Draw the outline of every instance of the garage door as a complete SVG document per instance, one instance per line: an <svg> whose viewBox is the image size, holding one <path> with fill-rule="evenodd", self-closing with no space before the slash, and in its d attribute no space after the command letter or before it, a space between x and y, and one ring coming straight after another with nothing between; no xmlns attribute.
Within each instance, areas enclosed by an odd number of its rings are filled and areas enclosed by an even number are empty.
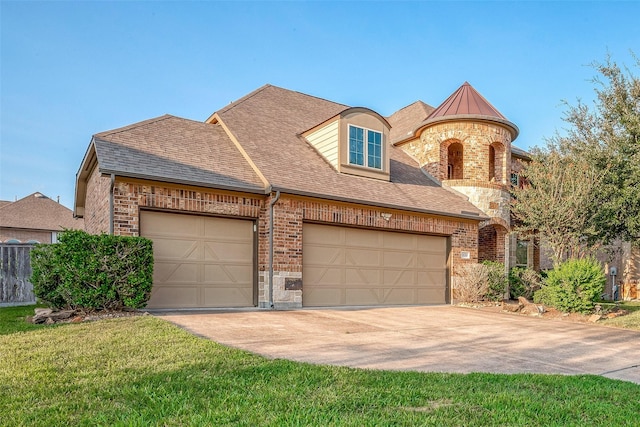
<svg viewBox="0 0 640 427"><path fill-rule="evenodd" d="M445 303L447 299L447 241L445 237L431 236L311 224L304 224L303 229L303 306L339 306L423 304Z"/></svg>
<svg viewBox="0 0 640 427"><path fill-rule="evenodd" d="M252 221L147 211L142 211L140 217L141 235L152 240L154 249L154 283L148 307L153 308L239 307L254 306L254 237Z"/></svg>

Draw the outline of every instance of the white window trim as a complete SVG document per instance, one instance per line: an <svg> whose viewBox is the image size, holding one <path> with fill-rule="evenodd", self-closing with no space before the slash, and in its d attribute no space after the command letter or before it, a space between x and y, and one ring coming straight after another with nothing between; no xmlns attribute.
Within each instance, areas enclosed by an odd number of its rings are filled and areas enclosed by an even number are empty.
<svg viewBox="0 0 640 427"><path fill-rule="evenodd" d="M384 148L385 145L384 140L384 132L356 125L348 124L347 131L347 162L349 166L365 168L380 171L384 170L385 151ZM364 129L363 152L364 165L360 165L355 163L351 163L350 154L350 136L351 132L350 129L353 128ZM380 164L380 168L368 166L368 131L376 132L376 133L380 134L381 148Z"/></svg>

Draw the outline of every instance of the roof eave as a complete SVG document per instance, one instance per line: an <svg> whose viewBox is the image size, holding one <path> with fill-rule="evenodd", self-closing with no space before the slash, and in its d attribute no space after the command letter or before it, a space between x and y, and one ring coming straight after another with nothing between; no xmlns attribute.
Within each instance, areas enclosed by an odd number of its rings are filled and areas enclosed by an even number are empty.
<svg viewBox="0 0 640 427"><path fill-rule="evenodd" d="M161 177L124 171L120 171L113 169L99 168L99 173L107 175L114 175L121 178L128 178L152 181L173 184L187 185L197 187L240 192L254 194L267 194L267 189L263 187L246 187L230 185L203 182L177 179L170 179L165 177Z"/></svg>
<svg viewBox="0 0 640 427"><path fill-rule="evenodd" d="M489 220L490 218L478 214L470 213L463 213L464 211L458 214L419 208L415 208L398 205L382 203L346 197L334 196L330 196L325 194L317 193L277 186L273 186L270 191L280 191L281 193L302 196L311 197L326 200L348 203L352 203L375 207L420 213L444 217L449 217L477 221L479 222Z"/></svg>

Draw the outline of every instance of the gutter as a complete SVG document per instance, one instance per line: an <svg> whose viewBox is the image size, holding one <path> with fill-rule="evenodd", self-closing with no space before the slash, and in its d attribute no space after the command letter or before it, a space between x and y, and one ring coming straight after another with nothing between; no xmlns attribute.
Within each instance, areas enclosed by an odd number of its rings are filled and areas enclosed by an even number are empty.
<svg viewBox="0 0 640 427"><path fill-rule="evenodd" d="M274 224L274 207L275 203L279 200L280 196L280 192L279 189L276 193L275 198L269 203L270 215L269 244L269 307L273 309L274 308L273 289L273 265L274 251L273 244L274 240L273 236Z"/></svg>
<svg viewBox="0 0 640 427"><path fill-rule="evenodd" d="M109 195L109 234L112 235L114 234L114 194L113 196L115 181L115 174L111 173L111 177Z"/></svg>

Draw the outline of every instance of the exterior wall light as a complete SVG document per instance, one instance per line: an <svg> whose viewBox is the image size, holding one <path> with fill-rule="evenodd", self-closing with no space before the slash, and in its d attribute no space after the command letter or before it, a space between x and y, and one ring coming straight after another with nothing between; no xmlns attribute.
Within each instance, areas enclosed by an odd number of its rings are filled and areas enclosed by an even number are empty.
<svg viewBox="0 0 640 427"><path fill-rule="evenodd" d="M391 213L381 213L380 215L385 221L389 221L392 215Z"/></svg>

